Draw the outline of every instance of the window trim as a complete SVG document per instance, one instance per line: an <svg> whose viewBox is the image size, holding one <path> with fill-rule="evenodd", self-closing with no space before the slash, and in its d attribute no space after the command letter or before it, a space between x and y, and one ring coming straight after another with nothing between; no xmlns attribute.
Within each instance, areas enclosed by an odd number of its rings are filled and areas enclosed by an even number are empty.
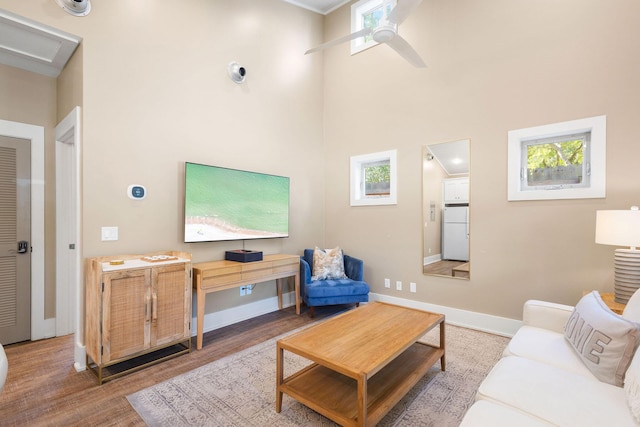
<svg viewBox="0 0 640 427"><path fill-rule="evenodd" d="M597 198L604 198L606 194L606 115L510 131L508 133L508 201ZM526 153L524 149L529 141L574 135L574 134L590 133L590 143L586 148L589 152L584 154L585 162L590 162L584 166L590 170L589 182L583 186L550 185L544 188L527 187L522 185L523 175L526 170Z"/></svg>
<svg viewBox="0 0 640 427"><path fill-rule="evenodd" d="M350 157L350 206L392 205L397 204L397 149L387 151L355 156ZM376 162L388 162L390 166L390 186L388 195L365 195L364 168Z"/></svg>
<svg viewBox="0 0 640 427"><path fill-rule="evenodd" d="M390 4L393 9L397 4L397 0L359 0L351 6L351 33L359 31L363 29L362 22L362 16L380 6L384 7L385 4ZM358 38L351 40L350 47L351 45L351 55L354 55L362 51L380 44L372 39L365 43L363 37L358 37Z"/></svg>

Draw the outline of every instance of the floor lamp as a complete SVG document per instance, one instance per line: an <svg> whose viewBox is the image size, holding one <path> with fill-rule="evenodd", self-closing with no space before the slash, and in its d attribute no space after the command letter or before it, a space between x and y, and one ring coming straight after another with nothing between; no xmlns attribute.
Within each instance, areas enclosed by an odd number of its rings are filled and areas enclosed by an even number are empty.
<svg viewBox="0 0 640 427"><path fill-rule="evenodd" d="M595 239L596 243L617 246L626 246L630 249L616 249L614 256L614 280L615 302L626 304L635 291L640 288L640 250L636 249L640 246L640 211L636 205L629 210L602 210L596 212L596 234Z"/></svg>

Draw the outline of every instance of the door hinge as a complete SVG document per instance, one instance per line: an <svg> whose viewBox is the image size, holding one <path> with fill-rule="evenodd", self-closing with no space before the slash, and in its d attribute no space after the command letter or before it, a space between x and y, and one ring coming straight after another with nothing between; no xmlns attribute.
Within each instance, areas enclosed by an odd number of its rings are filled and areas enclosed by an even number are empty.
<svg viewBox="0 0 640 427"><path fill-rule="evenodd" d="M101 288L101 292L104 292L104 282L100 285L102 285Z"/></svg>
<svg viewBox="0 0 640 427"><path fill-rule="evenodd" d="M101 356L105 355L104 354L104 348L105 347L101 346Z"/></svg>

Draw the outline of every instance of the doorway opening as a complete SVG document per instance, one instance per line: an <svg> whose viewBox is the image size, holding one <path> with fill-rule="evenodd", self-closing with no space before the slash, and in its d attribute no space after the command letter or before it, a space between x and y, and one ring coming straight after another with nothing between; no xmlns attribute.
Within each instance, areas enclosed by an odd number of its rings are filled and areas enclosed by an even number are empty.
<svg viewBox="0 0 640 427"><path fill-rule="evenodd" d="M85 370L86 365L84 339L84 325L81 321L84 317L84 295L82 285L81 241L80 230L80 166L81 156L80 107L75 107L55 128L56 153L56 335L60 336L75 333L75 348L74 365L77 370Z"/></svg>

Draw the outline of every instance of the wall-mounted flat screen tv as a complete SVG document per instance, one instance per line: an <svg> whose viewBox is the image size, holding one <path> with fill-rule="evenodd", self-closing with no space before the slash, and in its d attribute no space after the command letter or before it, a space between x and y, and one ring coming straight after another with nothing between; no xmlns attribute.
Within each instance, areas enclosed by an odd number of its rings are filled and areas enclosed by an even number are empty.
<svg viewBox="0 0 640 427"><path fill-rule="evenodd" d="M185 226L184 241L188 243L193 242L202 242L289 237L289 213L290 179L286 177L187 162L185 166Z"/></svg>

